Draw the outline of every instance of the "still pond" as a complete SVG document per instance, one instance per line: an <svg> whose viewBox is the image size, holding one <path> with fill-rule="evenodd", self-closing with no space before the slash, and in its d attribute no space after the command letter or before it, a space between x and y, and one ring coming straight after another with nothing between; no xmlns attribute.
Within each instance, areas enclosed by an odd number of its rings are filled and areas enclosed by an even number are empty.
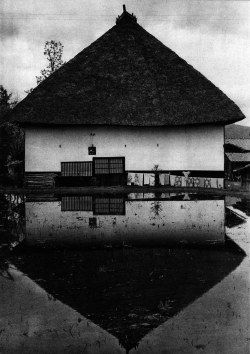
<svg viewBox="0 0 250 354"><path fill-rule="evenodd" d="M250 346L249 323L249 263L250 199L230 197L179 193L133 193L126 195L0 195L0 353L187 353L249 353Z"/></svg>

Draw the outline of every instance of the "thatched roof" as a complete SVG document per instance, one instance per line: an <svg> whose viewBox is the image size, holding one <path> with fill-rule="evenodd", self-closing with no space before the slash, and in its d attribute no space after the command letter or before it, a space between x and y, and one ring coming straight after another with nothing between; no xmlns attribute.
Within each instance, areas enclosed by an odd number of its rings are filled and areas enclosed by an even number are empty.
<svg viewBox="0 0 250 354"><path fill-rule="evenodd" d="M136 18L125 11L117 20L116 25L45 80L13 110L11 119L22 123L45 124L94 124L138 126L165 126L213 123L228 124L243 119L244 115L236 105L222 92L201 74L180 57L141 27L137 22Z"/></svg>

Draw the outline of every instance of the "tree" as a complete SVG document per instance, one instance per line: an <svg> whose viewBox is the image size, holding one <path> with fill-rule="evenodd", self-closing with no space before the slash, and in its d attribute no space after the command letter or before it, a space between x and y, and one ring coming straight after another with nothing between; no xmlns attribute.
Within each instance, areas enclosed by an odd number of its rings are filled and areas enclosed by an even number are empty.
<svg viewBox="0 0 250 354"><path fill-rule="evenodd" d="M10 102L9 101L12 95L13 94L8 94L7 90L1 85L0 86L0 104L1 106L4 105L6 106L10 104Z"/></svg>
<svg viewBox="0 0 250 354"><path fill-rule="evenodd" d="M9 94L5 88L0 84L0 152L0 179L2 178L9 177L9 170L17 171L17 170L21 172L23 168L24 154L24 132L20 127L13 123L8 121L8 114L14 107L17 103L17 99L11 100L12 96L12 93ZM0 182L1 185L1 179Z"/></svg>
<svg viewBox="0 0 250 354"><path fill-rule="evenodd" d="M8 93L8 91L2 86L4 85L0 85L0 125L7 120L6 116L9 111L15 107L18 102L18 99L16 98L13 99L12 96L13 96L12 93Z"/></svg>
<svg viewBox="0 0 250 354"><path fill-rule="evenodd" d="M12 94L8 94L7 90L1 85L0 86L0 125L3 121L4 116L8 113L11 108L11 103L10 101Z"/></svg>
<svg viewBox="0 0 250 354"><path fill-rule="evenodd" d="M38 85L45 79L48 77L65 63L62 60L63 48L64 48L60 41L58 42L52 40L50 41L46 41L44 49L44 54L46 57L48 61L48 65L45 69L41 70L41 76L36 76L37 84Z"/></svg>
<svg viewBox="0 0 250 354"><path fill-rule="evenodd" d="M41 74L40 76L36 76L37 85L38 85L45 79L58 69L64 64L63 59L62 61L63 49L64 47L60 41L50 40L52 41L47 41L45 42L44 51L44 56L45 54L47 61L48 59L48 64L46 68L42 70L41 69ZM33 87L25 92L29 94L33 91Z"/></svg>

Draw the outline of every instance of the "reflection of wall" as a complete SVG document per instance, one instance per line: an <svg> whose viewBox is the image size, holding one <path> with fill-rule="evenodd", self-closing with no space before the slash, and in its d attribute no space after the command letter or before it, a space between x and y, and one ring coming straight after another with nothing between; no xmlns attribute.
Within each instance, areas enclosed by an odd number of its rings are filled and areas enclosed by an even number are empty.
<svg viewBox="0 0 250 354"><path fill-rule="evenodd" d="M60 172L61 168L60 162L71 161L91 161L93 156L88 154L88 147L93 143L96 147L96 156L100 157L125 156L125 170L151 170L155 165L159 165L160 169L173 170L201 170L224 171L224 152L223 145L224 143L223 126L202 125L204 126L174 127L140 127L94 127L51 127L47 128L43 127L27 128L26 131L25 172Z"/></svg>
<svg viewBox="0 0 250 354"><path fill-rule="evenodd" d="M169 242L181 242L186 243L190 242L207 243L224 243L224 200L199 200L197 201L130 201L126 202L126 215L101 215L93 216L93 211L72 211L61 211L61 202L42 202L38 203L30 202L26 202L26 219L27 241L30 244L53 242L79 243L92 245L97 244L123 243L144 244L163 244ZM94 216L97 220L92 220Z"/></svg>

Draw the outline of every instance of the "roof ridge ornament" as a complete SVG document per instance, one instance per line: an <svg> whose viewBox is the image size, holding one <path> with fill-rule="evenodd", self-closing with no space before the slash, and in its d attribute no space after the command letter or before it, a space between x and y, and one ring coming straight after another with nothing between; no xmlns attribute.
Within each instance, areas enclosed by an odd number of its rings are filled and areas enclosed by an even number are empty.
<svg viewBox="0 0 250 354"><path fill-rule="evenodd" d="M131 14L126 10L126 6L123 3L123 13L119 16L118 14L118 17L116 19L116 24L120 23L129 22L131 21L137 23L137 19L135 15L133 13Z"/></svg>

